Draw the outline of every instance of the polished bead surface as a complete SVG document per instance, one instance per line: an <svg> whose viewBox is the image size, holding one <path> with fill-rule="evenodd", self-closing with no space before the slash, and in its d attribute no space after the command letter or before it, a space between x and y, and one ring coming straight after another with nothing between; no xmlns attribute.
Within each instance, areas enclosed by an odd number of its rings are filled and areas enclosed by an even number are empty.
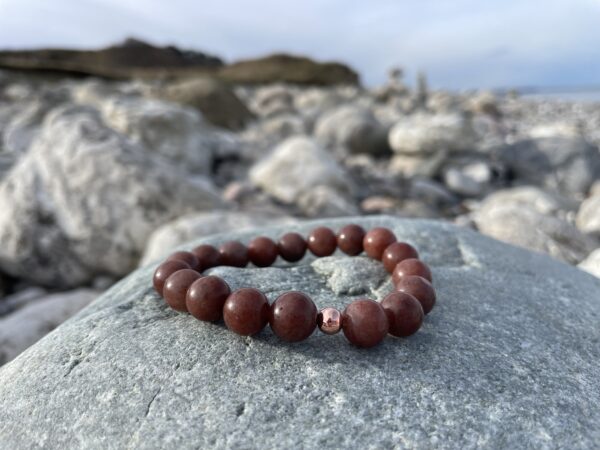
<svg viewBox="0 0 600 450"><path fill-rule="evenodd" d="M171 254L167 259L168 262L174 260L186 262L191 269L196 269L198 265L198 258L193 253L186 251L178 251Z"/></svg>
<svg viewBox="0 0 600 450"><path fill-rule="evenodd" d="M182 269L171 274L166 280L163 290L163 296L168 304L174 309L178 311L187 311L186 302L186 293L191 284L196 280L202 276L199 273L191 269Z"/></svg>
<svg viewBox="0 0 600 450"><path fill-rule="evenodd" d="M392 273L397 264L404 260L412 258L418 258L418 253L411 245L403 242L394 242L385 249L382 256L382 262L385 268L388 272Z"/></svg>
<svg viewBox="0 0 600 450"><path fill-rule="evenodd" d="M424 318L424 313L420 302L413 296L404 292L392 292L382 300L381 304L387 314L389 326L389 333L398 337L405 337L416 333L421 326Z"/></svg>
<svg viewBox="0 0 600 450"><path fill-rule="evenodd" d="M345 336L353 345L366 348L374 346L378 344L384 339L388 332L388 322L387 315L380 303L369 299L361 299L353 302L347 306L343 314L342 325L342 329Z"/></svg>
<svg viewBox="0 0 600 450"><path fill-rule="evenodd" d="M325 334L332 335L337 333L341 330L342 326L342 313L336 308L329 307L321 310L317 317L317 325L321 332Z"/></svg>
<svg viewBox="0 0 600 450"><path fill-rule="evenodd" d="M310 297L301 292L291 291L283 294L274 301L270 308L269 323L274 333L280 338L289 342L295 342L303 340L309 337L316 327L317 309Z"/></svg>
<svg viewBox="0 0 600 450"><path fill-rule="evenodd" d="M248 245L248 255L250 262L251 262L258 267L268 267L274 263L278 255L278 249L276 244L268 237L261 236L253 239Z"/></svg>
<svg viewBox="0 0 600 450"><path fill-rule="evenodd" d="M318 227L313 229L309 235L307 241L309 250L316 256L320 257L329 256L335 252L337 245L337 240L333 231L327 227Z"/></svg>
<svg viewBox="0 0 600 450"><path fill-rule="evenodd" d="M392 273L392 277L394 284L397 284L400 279L405 276L412 275L416 275L422 277L426 279L430 282L432 282L432 277L431 272L428 266L420 260L414 258L410 258L404 260L397 264Z"/></svg>
<svg viewBox="0 0 600 450"><path fill-rule="evenodd" d="M207 276L197 279L192 283L187 291L186 298L186 305L188 312L199 320L212 322L220 320L223 315L223 307L225 302L231 291L229 286L224 280L219 277L213 276Z"/></svg>
<svg viewBox="0 0 600 450"><path fill-rule="evenodd" d="M368 231L365 236L363 242L363 246L364 250L369 257L379 260L381 260L384 250L390 245L396 241L396 237L389 229L381 227L377 227Z"/></svg>
<svg viewBox="0 0 600 450"><path fill-rule="evenodd" d="M303 258L307 249L307 242L299 233L291 232L283 235L279 240L277 245L278 247L279 255L285 260L289 262L296 262Z"/></svg>
<svg viewBox="0 0 600 450"><path fill-rule="evenodd" d="M413 296L420 302L425 314L427 314L432 310L436 300L436 293L431 283L422 277L414 275L410 275L401 277L395 286L398 291L405 292Z"/></svg>
<svg viewBox="0 0 600 450"><path fill-rule="evenodd" d="M269 304L267 299L261 291L253 288L242 288L231 293L226 300L223 310L223 316L226 326L231 330L238 334L246 336L253 335L261 331L267 325L269 318Z"/></svg>
<svg viewBox="0 0 600 450"><path fill-rule="evenodd" d="M201 272L210 268L215 267L219 265L220 253L213 245L203 244L193 249L192 252L198 259L198 263L197 270Z"/></svg>
<svg viewBox="0 0 600 450"><path fill-rule="evenodd" d="M237 267L245 267L248 263L248 251L247 247L238 241L229 241L222 244L219 248L220 257L219 261L221 265Z"/></svg>
<svg viewBox="0 0 600 450"><path fill-rule="evenodd" d="M359 254L363 251L363 242L366 232L361 226L354 224L349 224L339 230L337 236L337 245L341 251L351 256L355 256Z"/></svg>
<svg viewBox="0 0 600 450"><path fill-rule="evenodd" d="M187 263L177 260L170 260L172 261L167 261L158 266L153 276L153 285L156 291L161 295L163 294L163 288L166 280L170 275L179 270L185 269L189 269L190 267Z"/></svg>

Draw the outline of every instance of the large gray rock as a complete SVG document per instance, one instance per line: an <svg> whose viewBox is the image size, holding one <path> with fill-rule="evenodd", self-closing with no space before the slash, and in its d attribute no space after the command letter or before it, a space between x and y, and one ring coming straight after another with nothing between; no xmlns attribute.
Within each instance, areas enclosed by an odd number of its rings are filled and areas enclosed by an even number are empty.
<svg viewBox="0 0 600 450"><path fill-rule="evenodd" d="M112 128L127 136L132 142L142 145L146 150L166 160L169 164L176 165L192 172L206 175L210 173L213 159L213 149L211 143L211 134L201 117L195 110L159 100L153 100L142 98L113 97L104 100L99 106L105 122Z"/></svg>
<svg viewBox="0 0 600 450"><path fill-rule="evenodd" d="M562 194L580 198L586 194L593 182L600 177L600 151L581 137L554 136L545 138L520 140L508 147L499 147L497 154L498 159L509 168L517 179L523 183L538 185Z"/></svg>
<svg viewBox="0 0 600 450"><path fill-rule="evenodd" d="M566 220L565 215L565 210L568 206L568 201L549 194L535 187L521 187L498 191L486 197L474 215L475 223L481 232L497 239L537 251L547 253L560 260L574 264L578 263L599 244L594 238L587 236Z"/></svg>
<svg viewBox="0 0 600 450"><path fill-rule="evenodd" d="M59 287L75 286L87 283L97 275L122 276L134 269L150 233L157 227L187 212L210 209L220 205L221 201L208 179L198 177L190 178L186 173L156 157L142 147L134 144L104 125L96 111L86 107L76 106L57 109L49 115L31 148L13 168L0 185L0 241L0 267L10 274L30 280L37 284Z"/></svg>
<svg viewBox="0 0 600 450"><path fill-rule="evenodd" d="M257 163L250 169L249 177L253 184L261 188L276 199L286 203L293 203L298 200L301 195L305 194L318 186L327 186L342 191L349 191L351 188L347 173L343 169L332 156L311 138L304 136L295 136L287 139L275 148L272 153Z"/></svg>
<svg viewBox="0 0 600 450"><path fill-rule="evenodd" d="M600 280L550 258L501 243L468 230L442 223L374 217L354 220L368 227L382 225L391 227L401 239L414 243L432 268L439 301L420 332L409 339L387 338L380 347L364 351L349 346L342 335L328 336L318 333L302 343L287 344L276 339L268 328L255 338L242 338L217 325L203 323L167 308L150 286L153 265L136 272L103 295L95 303L0 369L0 441L8 448L262 448L478 448L593 448L600 440L600 396L599 349ZM312 295L319 307L327 305L342 307L358 295L380 296L390 288L389 276L377 263L362 257L333 256L314 263L308 258L295 267L214 269L215 273L225 276L233 287L258 286L272 299L284 290L299 289ZM201 242L217 243L233 237L245 241L258 233L275 237L294 227L287 227L214 237ZM295 229L304 233L322 223L337 229L349 219L310 222Z"/></svg>

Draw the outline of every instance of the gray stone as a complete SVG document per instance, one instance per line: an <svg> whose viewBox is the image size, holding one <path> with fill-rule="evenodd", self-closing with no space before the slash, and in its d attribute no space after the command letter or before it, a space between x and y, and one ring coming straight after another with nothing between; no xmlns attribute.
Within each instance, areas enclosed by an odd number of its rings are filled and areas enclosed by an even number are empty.
<svg viewBox="0 0 600 450"><path fill-rule="evenodd" d="M378 155L389 153L389 147L386 141L387 129L380 124L369 109L352 105L344 105L325 113L315 124L315 138L325 146L344 153L356 154L361 153L367 153Z"/></svg>
<svg viewBox="0 0 600 450"><path fill-rule="evenodd" d="M101 293L88 289L76 289L76 290L38 297L33 300L28 301L26 305L12 313L0 319L0 365L10 361L28 347L36 342L52 330L86 306Z"/></svg>
<svg viewBox="0 0 600 450"><path fill-rule="evenodd" d="M499 191L486 197L474 215L475 223L481 232L497 239L537 251L547 253L560 260L574 264L578 263L598 245L597 241L581 232L576 227L560 216L560 210L561 200L533 187L525 187Z"/></svg>
<svg viewBox="0 0 600 450"><path fill-rule="evenodd" d="M509 168L517 179L523 183L537 185L561 194L581 198L587 193L592 183L600 177L600 151L581 137L571 137L561 136L553 137L521 140L507 147L501 147L497 152L497 158Z"/></svg>
<svg viewBox="0 0 600 450"><path fill-rule="evenodd" d="M303 194L318 186L324 185L343 191L350 191L350 185L347 174L332 156L311 138L304 136L294 136L284 141L274 149L272 153L257 163L250 169L249 178L256 185L275 198L286 203L294 203Z"/></svg>
<svg viewBox="0 0 600 450"><path fill-rule="evenodd" d="M18 162L0 184L0 203L2 210L0 217L0 267L8 273L42 285L54 287L71 287L88 283L97 275L120 277L134 269L150 234L156 227L188 212L215 208L222 204L219 196L208 180L202 177L190 177L180 169L168 164L104 125L96 111L82 105L56 109L46 119L40 133L27 153Z"/></svg>
<svg viewBox="0 0 600 450"><path fill-rule="evenodd" d="M260 230L273 238L292 228L306 233L317 224L336 228L353 220L368 228L377 225L391 226L399 238L415 244L425 261L431 265L439 301L420 332L406 340L388 337L378 349L362 350L350 347L342 335L328 336L318 333L300 344L287 344L276 339L268 328L255 338L243 338L227 331L223 326L197 322L194 318L169 310L149 285L153 266L136 271L75 317L0 369L0 440L6 448L264 448L479 448L593 448L600 440L600 409L599 343L600 279L542 255L497 242L479 234L444 223L375 217L308 222L301 226ZM291 269L285 265L264 269L216 268L213 273L223 275L233 287L254 286L262 288L271 300L284 291L297 288L310 294L319 306L344 306L353 298L365 295L378 297L390 289L389 276L373 260L335 256L313 263L309 257ZM186 245L237 238L246 241L257 232L218 236Z"/></svg>
<svg viewBox="0 0 600 450"><path fill-rule="evenodd" d="M388 138L390 147L397 153L406 154L422 154L426 155L446 150L451 152L464 151L470 151L474 149L476 135L468 118L460 114L419 114L408 117L400 121L391 128Z"/></svg>
<svg viewBox="0 0 600 450"><path fill-rule="evenodd" d="M209 122L215 125L235 130L243 128L247 123L253 119L253 115L232 89L225 84L216 80L208 78L197 77L193 79L168 84L159 94L162 98L197 108Z"/></svg>

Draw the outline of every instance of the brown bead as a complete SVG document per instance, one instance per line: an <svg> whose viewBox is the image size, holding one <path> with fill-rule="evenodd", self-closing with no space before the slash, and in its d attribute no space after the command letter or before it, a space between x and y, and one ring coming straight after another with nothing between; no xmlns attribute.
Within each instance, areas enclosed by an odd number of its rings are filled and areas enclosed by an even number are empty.
<svg viewBox="0 0 600 450"><path fill-rule="evenodd" d="M418 254L416 250L410 245L406 243L402 242L395 242L386 247L382 256L382 262L385 268L388 272L392 273L397 264L404 260L411 258L418 258Z"/></svg>
<svg viewBox="0 0 600 450"><path fill-rule="evenodd" d="M168 277L164 285L163 291L163 295L168 304L174 309L178 311L187 311L186 302L186 293L191 284L196 280L202 276L199 273L191 269L183 269L173 273L173 274Z"/></svg>
<svg viewBox="0 0 600 450"><path fill-rule="evenodd" d="M342 313L335 308L328 307L321 310L317 317L317 325L321 331L325 334L332 335L337 333L341 330L342 326Z"/></svg>
<svg viewBox="0 0 600 450"><path fill-rule="evenodd" d="M207 276L196 280L192 283L187 291L186 298L186 306L189 313L200 320L213 322L221 319L223 315L223 307L225 302L231 291L229 286L224 280L219 277L213 276Z"/></svg>
<svg viewBox="0 0 600 450"><path fill-rule="evenodd" d="M238 334L246 336L255 334L261 331L267 325L269 318L269 304L267 299L261 291L251 288L242 288L231 293L226 300L223 310L223 316L226 326L231 330Z"/></svg>
<svg viewBox="0 0 600 450"><path fill-rule="evenodd" d="M247 247L238 241L229 241L224 243L219 247L220 259L220 263L221 265L237 267L245 267L248 263L248 252Z"/></svg>
<svg viewBox="0 0 600 450"><path fill-rule="evenodd" d="M432 277L431 272L428 266L424 263L418 259L413 258L409 258L404 260L397 264L392 273L392 277L394 284L397 284L400 279L405 276L412 275L416 275L422 277L426 279L430 282L432 282Z"/></svg>
<svg viewBox="0 0 600 450"><path fill-rule="evenodd" d="M388 321L387 316L383 308L378 302L368 299L361 299L353 302L347 306L343 314L342 327L345 337L355 346L368 348L377 345L384 339L388 332Z"/></svg>
<svg viewBox="0 0 600 450"><path fill-rule="evenodd" d="M398 337L405 337L416 333L421 326L423 321L424 315L423 309L419 301L411 295L404 292L392 292L385 297L381 303L387 315L389 324L389 333Z"/></svg>
<svg viewBox="0 0 600 450"><path fill-rule="evenodd" d="M210 268L215 267L219 265L220 255L219 251L212 245L204 244L193 249L192 252L198 259L198 263L197 270L201 272Z"/></svg>
<svg viewBox="0 0 600 450"><path fill-rule="evenodd" d="M270 308L269 323L274 333L280 338L289 342L295 342L303 340L309 337L316 327L317 309L313 302L308 296L301 292L291 291L283 294L277 298Z"/></svg>
<svg viewBox="0 0 600 450"><path fill-rule="evenodd" d="M167 259L167 261L171 261L175 260L178 261L182 261L188 264L191 269L196 269L198 265L198 258L193 253L185 251L178 251L171 254Z"/></svg>
<svg viewBox="0 0 600 450"><path fill-rule="evenodd" d="M436 294L430 282L422 277L414 275L410 275L404 276L396 283L396 290L407 293L413 296L420 302L425 314L427 314L432 310L436 300Z"/></svg>
<svg viewBox="0 0 600 450"><path fill-rule="evenodd" d="M367 232L363 240L363 247L368 256L380 261L384 251L388 246L396 241L396 237L389 229L381 227L376 227Z"/></svg>
<svg viewBox="0 0 600 450"><path fill-rule="evenodd" d="M165 282L168 277L175 272L179 270L185 269L189 269L190 267L187 263L177 260L170 260L172 261L167 261L158 266L153 276L153 285L156 291L161 295L163 295L163 290Z"/></svg>
<svg viewBox="0 0 600 450"><path fill-rule="evenodd" d="M309 249L315 256L320 257L329 256L335 252L337 245L337 240L333 231L327 227L317 227L311 231L307 240Z"/></svg>
<svg viewBox="0 0 600 450"><path fill-rule="evenodd" d="M282 236L278 242L277 246L278 246L279 255L285 260L289 262L297 262L303 258L307 249L307 244L305 239L299 234L294 232L290 232Z"/></svg>
<svg viewBox="0 0 600 450"><path fill-rule="evenodd" d="M248 255L250 262L251 262L258 267L268 267L274 263L278 255L278 249L276 244L268 237L261 236L254 239L248 244Z"/></svg>
<svg viewBox="0 0 600 450"><path fill-rule="evenodd" d="M337 246L345 253L351 256L355 256L359 254L363 251L363 242L366 232L361 226L354 224L349 224L339 230L337 236Z"/></svg>

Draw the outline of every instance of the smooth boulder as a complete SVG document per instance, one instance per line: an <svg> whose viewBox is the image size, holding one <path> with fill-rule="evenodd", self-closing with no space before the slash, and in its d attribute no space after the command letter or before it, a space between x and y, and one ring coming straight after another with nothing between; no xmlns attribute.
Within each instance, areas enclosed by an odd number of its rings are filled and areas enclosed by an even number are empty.
<svg viewBox="0 0 600 450"><path fill-rule="evenodd" d="M417 334L407 339L388 338L378 347L368 350L353 348L342 335L326 336L318 331L306 341L290 345L277 339L268 328L255 338L241 337L226 330L222 324L208 324L169 309L150 286L154 265L136 271L75 317L0 369L0 440L7 448L56 447L115 448L394 448L475 448L481 446L512 448L592 448L600 439L600 391L599 350L600 279L545 256L510 246L465 229L438 222L378 217L314 221L297 227L282 227L219 236L186 244L185 249L205 241L214 244L233 238L246 242L258 234L276 237L291 229L306 234L314 227L324 225L337 229L352 221L367 227L388 226L402 239L415 245L432 270L439 301ZM379 264L367 258L336 255L313 262L309 257L290 269L284 265L270 268L215 268L212 273L224 276L233 288L252 286L261 288L271 301L284 290L301 290L312 296L318 306L344 307L354 298L369 296L379 298L391 289L390 277Z"/></svg>

